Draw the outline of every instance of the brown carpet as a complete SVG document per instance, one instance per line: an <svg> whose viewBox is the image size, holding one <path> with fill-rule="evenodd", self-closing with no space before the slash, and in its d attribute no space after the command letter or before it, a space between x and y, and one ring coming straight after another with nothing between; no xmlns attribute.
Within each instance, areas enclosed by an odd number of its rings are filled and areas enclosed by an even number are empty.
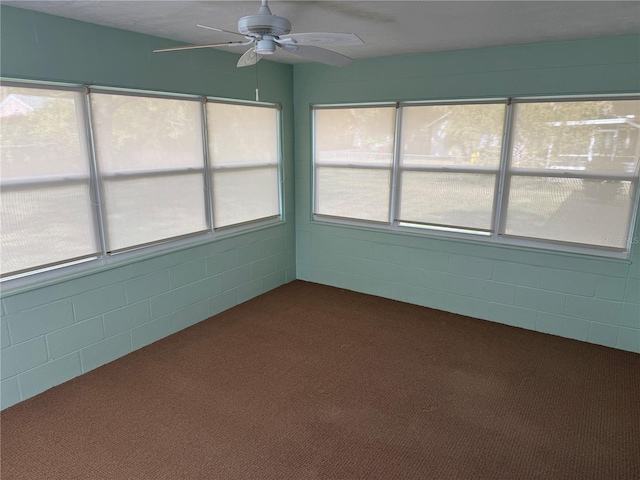
<svg viewBox="0 0 640 480"><path fill-rule="evenodd" d="M2 412L2 479L437 479L524 479L640 480L640 355L629 353L319 285L295 281Z"/></svg>

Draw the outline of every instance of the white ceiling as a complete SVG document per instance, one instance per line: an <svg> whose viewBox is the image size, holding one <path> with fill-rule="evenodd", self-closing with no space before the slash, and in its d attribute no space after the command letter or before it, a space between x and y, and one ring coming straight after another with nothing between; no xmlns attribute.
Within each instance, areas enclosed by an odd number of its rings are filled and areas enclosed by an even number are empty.
<svg viewBox="0 0 640 480"><path fill-rule="evenodd" d="M600 37L640 32L640 1L480 1L313 1L307 0L269 2L273 14L290 19L293 25L292 33L325 31L357 33L364 41L365 46L332 48L356 59L394 55ZM233 35L197 28L195 24L204 24L236 32L238 17L256 14L261 1L181 1L175 0L153 1L53 1L1 0L4 4L98 24L167 38L191 44L238 40ZM270 59L288 63L300 62L298 57L280 51Z"/></svg>

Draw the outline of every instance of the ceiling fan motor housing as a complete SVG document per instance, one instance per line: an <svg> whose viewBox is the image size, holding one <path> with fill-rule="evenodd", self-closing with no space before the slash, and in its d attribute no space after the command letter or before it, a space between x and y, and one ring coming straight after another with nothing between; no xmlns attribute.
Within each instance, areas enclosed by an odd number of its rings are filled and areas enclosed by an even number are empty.
<svg viewBox="0 0 640 480"><path fill-rule="evenodd" d="M289 20L285 18L266 14L260 14L256 15L251 15L240 18L238 22L238 31L243 34L248 36L257 37L265 35L276 37L290 33L291 29L291 24Z"/></svg>

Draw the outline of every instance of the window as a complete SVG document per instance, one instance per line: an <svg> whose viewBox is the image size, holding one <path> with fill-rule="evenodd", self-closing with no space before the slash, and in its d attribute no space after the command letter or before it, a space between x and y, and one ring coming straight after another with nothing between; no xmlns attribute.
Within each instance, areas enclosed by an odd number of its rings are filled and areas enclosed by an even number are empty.
<svg viewBox="0 0 640 480"><path fill-rule="evenodd" d="M470 104L466 105L433 105L411 106L402 109L401 147L399 172L400 196L398 221L406 225L419 224L488 232L493 229L493 208L499 170L505 104Z"/></svg>
<svg viewBox="0 0 640 480"><path fill-rule="evenodd" d="M1 276L18 273L40 266L49 266L94 256L101 251L95 230L95 210L93 206L87 146L83 129L84 109L82 93L64 90L2 86L0 90L0 116L2 124L0 131L0 218L2 230L1 241Z"/></svg>
<svg viewBox="0 0 640 480"><path fill-rule="evenodd" d="M395 107L386 106L367 108L332 108L316 110L314 119L315 131L315 173L316 215L357 219L379 222L389 222L391 193L391 181L394 153Z"/></svg>
<svg viewBox="0 0 640 480"><path fill-rule="evenodd" d="M236 231L281 221L279 108L275 105L224 101L194 96L107 88L3 81L0 91L0 217L2 232L0 239L0 274L11 286L27 284L40 277L16 278L66 267L86 269L93 265L118 261L118 254L129 252L126 258L148 252L150 247L192 237L202 240L215 238L217 228L233 226ZM45 278L60 274L50 271Z"/></svg>
<svg viewBox="0 0 640 480"><path fill-rule="evenodd" d="M628 253L637 206L640 140L640 100L636 97L605 97L593 99L534 100L428 103L402 103L394 107L382 106L314 107L314 218L341 217L347 221L376 222L384 228L428 232L439 235L474 236L506 243L623 257Z"/></svg>
<svg viewBox="0 0 640 480"><path fill-rule="evenodd" d="M215 228L219 228L279 216L280 212L278 157L278 109L270 107L242 105L209 102L206 106L208 135L214 211L213 215Z"/></svg>
<svg viewBox="0 0 640 480"><path fill-rule="evenodd" d="M111 252L206 230L204 167L201 127L201 105L198 101L99 93L92 93L91 107L96 155L102 194L107 250Z"/></svg>
<svg viewBox="0 0 640 480"><path fill-rule="evenodd" d="M524 103L514 105L515 122L510 160L505 181L509 192L503 230L504 235L572 244L583 244L622 251L626 249L630 230L638 178L638 133L640 125L640 102L636 100Z"/></svg>

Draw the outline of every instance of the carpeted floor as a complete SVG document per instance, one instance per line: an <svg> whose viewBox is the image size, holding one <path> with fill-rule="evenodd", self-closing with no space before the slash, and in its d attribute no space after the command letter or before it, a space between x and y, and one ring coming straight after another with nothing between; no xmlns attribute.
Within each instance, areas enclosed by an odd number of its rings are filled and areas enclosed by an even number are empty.
<svg viewBox="0 0 640 480"><path fill-rule="evenodd" d="M6 410L1 414L2 479L214 479L373 479L640 480L640 355L629 353L319 285L296 281Z"/></svg>

